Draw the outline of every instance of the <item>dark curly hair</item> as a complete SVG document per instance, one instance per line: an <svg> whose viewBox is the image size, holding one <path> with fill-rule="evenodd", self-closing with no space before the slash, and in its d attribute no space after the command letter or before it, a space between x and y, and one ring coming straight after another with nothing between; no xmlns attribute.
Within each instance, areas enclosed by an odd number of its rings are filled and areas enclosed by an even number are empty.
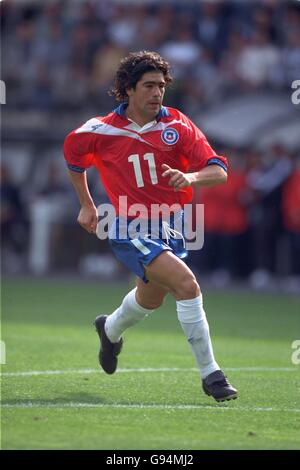
<svg viewBox="0 0 300 470"><path fill-rule="evenodd" d="M170 71L170 64L156 52L148 51L140 51L138 52L131 52L128 56L121 60L121 62L115 76L114 86L109 90L109 94L115 97L117 101L127 101L128 97L126 89L134 88L144 73L155 71L163 73L167 86L173 81Z"/></svg>

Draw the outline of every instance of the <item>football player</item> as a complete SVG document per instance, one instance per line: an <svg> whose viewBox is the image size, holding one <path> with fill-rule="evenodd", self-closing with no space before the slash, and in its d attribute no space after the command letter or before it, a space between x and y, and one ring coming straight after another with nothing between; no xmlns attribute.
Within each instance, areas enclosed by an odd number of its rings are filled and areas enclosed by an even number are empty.
<svg viewBox="0 0 300 470"><path fill-rule="evenodd" d="M78 218L79 224L90 233L96 233L98 213L88 187L86 169L94 165L98 170L104 187L118 215L110 229L109 237L112 250L118 259L137 275L136 287L127 294L118 308L109 315L101 315L96 318L95 324L100 340L99 362L105 372L111 374L115 372L123 341L122 336L125 330L140 321L160 306L168 292L175 298L178 318L197 362L204 392L219 401L237 398L237 391L229 382L215 359L200 287L195 276L183 260L187 256L184 235L175 230L183 216L183 206L191 201L194 186L211 186L226 182L227 159L215 153L203 134L191 120L177 109L163 106L164 91L172 80L169 63L156 52L140 51L130 54L122 60L116 73L115 82L112 92L121 104L112 112L105 116L94 117L68 135L65 140L64 151L70 177L78 196L81 206ZM129 228L133 218L133 208L136 203L142 208L140 216L146 221L146 229L131 236ZM159 204L177 208L166 223L164 213L156 210ZM158 221L156 233L151 233L151 222ZM126 197L127 205L119 204Z"/></svg>

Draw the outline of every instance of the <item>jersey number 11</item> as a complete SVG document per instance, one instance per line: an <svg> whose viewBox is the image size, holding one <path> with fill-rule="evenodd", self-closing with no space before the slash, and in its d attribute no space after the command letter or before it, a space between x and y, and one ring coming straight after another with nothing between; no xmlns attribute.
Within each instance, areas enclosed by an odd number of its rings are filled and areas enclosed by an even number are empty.
<svg viewBox="0 0 300 470"><path fill-rule="evenodd" d="M141 170L140 157L138 154L133 154L128 157L128 161L132 163L133 163L134 171L136 179L137 185L138 188L144 187L144 182L142 172ZM149 167L149 171L152 184L154 185L158 183L158 181L155 163L154 154L152 153L146 153L143 155L143 159L148 162Z"/></svg>

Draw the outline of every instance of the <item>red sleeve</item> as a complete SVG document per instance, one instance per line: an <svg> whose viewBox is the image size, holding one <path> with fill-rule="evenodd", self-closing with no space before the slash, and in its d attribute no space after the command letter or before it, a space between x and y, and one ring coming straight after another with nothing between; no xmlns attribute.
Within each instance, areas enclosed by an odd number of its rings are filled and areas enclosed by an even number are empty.
<svg viewBox="0 0 300 470"><path fill-rule="evenodd" d="M182 114L182 152L189 160L190 166L194 171L198 171L207 166L212 164L216 164L222 167L227 172L228 162L226 157L218 155L216 153L210 145L202 132L188 117Z"/></svg>
<svg viewBox="0 0 300 470"><path fill-rule="evenodd" d="M65 139L64 144L64 157L67 163L69 169L73 171L80 172L84 172L88 168L92 166L94 162L95 134L91 132L78 132L78 130L74 130L69 133Z"/></svg>

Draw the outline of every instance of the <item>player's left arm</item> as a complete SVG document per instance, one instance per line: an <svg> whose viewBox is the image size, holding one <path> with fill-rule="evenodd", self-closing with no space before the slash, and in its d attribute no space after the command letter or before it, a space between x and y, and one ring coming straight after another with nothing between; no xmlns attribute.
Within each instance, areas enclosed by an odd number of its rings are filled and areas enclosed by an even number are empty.
<svg viewBox="0 0 300 470"><path fill-rule="evenodd" d="M188 173L184 173L177 169L173 169L169 166L163 163L162 168L164 171L162 175L164 177L169 176L169 180L168 184L174 187L174 190L177 191L185 187L190 186L212 186L223 183L227 182L227 173L221 166L214 164L209 165L197 172Z"/></svg>
<svg viewBox="0 0 300 470"><path fill-rule="evenodd" d="M178 191L187 186L212 186L227 182L227 158L217 154L210 145L202 131L186 116L180 112L181 123L180 136L178 147L179 151L188 158L191 168L195 171L186 173L165 164L162 165L162 177L169 177L169 185L174 187L174 191Z"/></svg>

